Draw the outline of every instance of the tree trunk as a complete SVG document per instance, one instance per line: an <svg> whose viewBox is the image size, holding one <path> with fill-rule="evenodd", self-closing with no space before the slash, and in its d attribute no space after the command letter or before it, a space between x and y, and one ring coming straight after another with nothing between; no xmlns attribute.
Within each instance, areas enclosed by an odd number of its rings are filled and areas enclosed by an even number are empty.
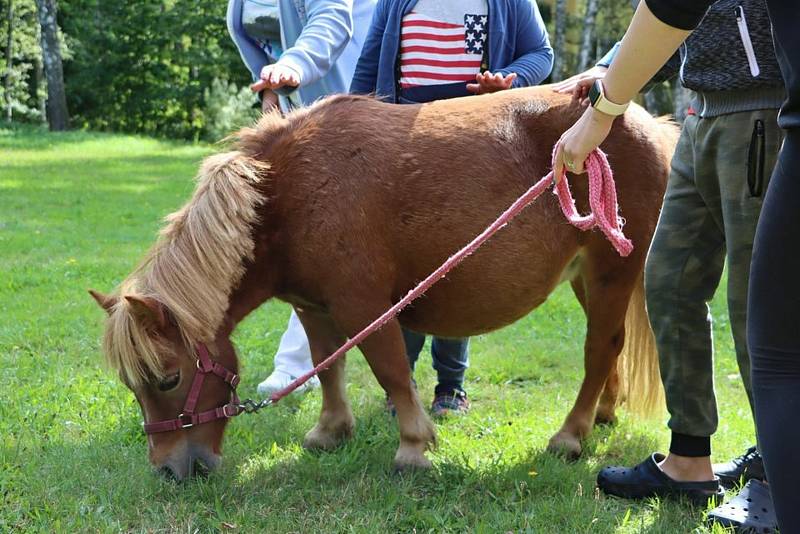
<svg viewBox="0 0 800 534"><path fill-rule="evenodd" d="M567 21L566 0L556 0L555 21L554 54L554 63L552 73L552 81L556 82L562 80L564 69L565 46L567 26Z"/></svg>
<svg viewBox="0 0 800 534"><path fill-rule="evenodd" d="M33 74L33 96L35 104L41 118L41 123L47 123L46 100L46 87L44 87L44 78L43 67L41 57L37 56L33 58L34 65Z"/></svg>
<svg viewBox="0 0 800 534"><path fill-rule="evenodd" d="M8 0L7 19L7 32L6 55L6 65L5 82L4 86L5 90L6 108L6 120L10 122L12 119L12 103L11 86L12 64L13 29L13 0Z"/></svg>
<svg viewBox="0 0 800 534"><path fill-rule="evenodd" d="M57 9L56 0L36 0L38 11L38 16L41 28L41 40L42 56L47 84L47 116L50 130L55 131L67 130L69 123L66 101L61 53L59 44L56 17Z"/></svg>
<svg viewBox="0 0 800 534"><path fill-rule="evenodd" d="M594 32L596 20L599 4L599 0L587 0L585 14L583 24L579 54L577 71L582 72L587 69L591 60L591 56Z"/></svg>

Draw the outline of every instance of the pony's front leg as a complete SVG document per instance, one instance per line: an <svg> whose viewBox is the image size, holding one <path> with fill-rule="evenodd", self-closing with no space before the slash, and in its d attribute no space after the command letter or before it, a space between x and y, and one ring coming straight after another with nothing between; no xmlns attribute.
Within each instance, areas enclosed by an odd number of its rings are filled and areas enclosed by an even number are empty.
<svg viewBox="0 0 800 534"><path fill-rule="evenodd" d="M345 356L334 363L326 370L319 373L322 391L322 407L318 423L306 434L303 445L307 449L331 450L352 435L355 422L346 394L345 371ZM319 364L345 342L345 336L341 334L328 316L301 310L296 311L308 337L314 365Z"/></svg>
<svg viewBox="0 0 800 534"><path fill-rule="evenodd" d="M394 459L395 469L402 470L413 468L428 468L432 465L425 455L425 451L435 444L436 438L433 424L420 403L416 389L413 385L400 326L397 320L392 320L377 332L365 339L360 346L374 374L395 405L400 433L400 444Z"/></svg>
<svg viewBox="0 0 800 534"><path fill-rule="evenodd" d="M426 450L435 444L436 439L433 425L423 408L413 385L400 325L396 319L392 319L381 328L361 342L359 346L378 381L394 402L400 433L400 444L395 457L394 464L396 469L401 470L412 468L428 468L432 465L425 455ZM352 295L352 300L331 307L334 318L350 336L356 335L359 331L391 306L391 302L387 300L379 304L372 298L357 299Z"/></svg>

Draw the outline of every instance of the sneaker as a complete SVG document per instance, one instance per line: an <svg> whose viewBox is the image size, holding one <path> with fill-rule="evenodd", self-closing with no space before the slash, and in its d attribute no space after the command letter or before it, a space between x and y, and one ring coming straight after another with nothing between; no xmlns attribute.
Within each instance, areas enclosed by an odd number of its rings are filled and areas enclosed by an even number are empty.
<svg viewBox="0 0 800 534"><path fill-rule="evenodd" d="M436 392L431 408L431 412L434 417L442 417L450 415L461 415L466 414L469 410L470 404L465 391L458 389L454 389L446 391Z"/></svg>
<svg viewBox="0 0 800 534"><path fill-rule="evenodd" d="M272 374L263 381L257 387L257 392L264 396L269 396L283 389L299 377L297 377L283 371L275 370ZM313 376L306 382L291 393L294 394L304 393L321 385L317 376Z"/></svg>
<svg viewBox="0 0 800 534"><path fill-rule="evenodd" d="M762 458L756 447L752 446L744 454L728 462L713 465L713 470L716 476L720 479L720 483L726 488L730 488L741 483L743 484L752 479L762 480L766 479Z"/></svg>

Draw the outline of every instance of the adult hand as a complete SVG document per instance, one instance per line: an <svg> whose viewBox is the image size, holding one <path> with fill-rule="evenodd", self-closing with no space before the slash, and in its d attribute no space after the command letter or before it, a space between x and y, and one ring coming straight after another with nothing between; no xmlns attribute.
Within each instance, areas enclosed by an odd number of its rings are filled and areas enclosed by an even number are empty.
<svg viewBox="0 0 800 534"><path fill-rule="evenodd" d="M300 83L300 76L295 70L289 67L282 65L278 63L267 65L263 68L260 74L260 79L249 87L253 92L257 92L263 89L277 89L284 86L298 87Z"/></svg>
<svg viewBox="0 0 800 534"><path fill-rule="evenodd" d="M595 110L593 107L588 107L578 121L561 136L556 153L553 166L555 183L557 183L562 175L564 168L575 174L581 174L585 172L584 163L590 152L599 147L608 135L615 117Z"/></svg>
<svg viewBox="0 0 800 534"><path fill-rule="evenodd" d="M583 72L573 76L556 84L552 87L553 91L563 94L572 94L573 101L580 100L583 105L588 104L588 93L595 80L604 78L608 68L600 66L596 66Z"/></svg>
<svg viewBox="0 0 800 534"><path fill-rule="evenodd" d="M511 88L513 81L517 78L517 73L511 73L505 76L499 73L493 74L488 71L476 74L476 83L466 85L468 91L474 94L479 94L490 93Z"/></svg>
<svg viewBox="0 0 800 534"><path fill-rule="evenodd" d="M261 107L262 113L267 113L275 109L279 109L279 100L278 95L269 89L264 89L262 95L262 103Z"/></svg>

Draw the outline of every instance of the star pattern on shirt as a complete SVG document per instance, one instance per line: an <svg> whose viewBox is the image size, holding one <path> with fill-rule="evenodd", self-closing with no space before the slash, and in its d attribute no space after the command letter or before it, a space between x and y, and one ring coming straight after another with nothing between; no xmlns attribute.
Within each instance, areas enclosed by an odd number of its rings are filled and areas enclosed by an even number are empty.
<svg viewBox="0 0 800 534"><path fill-rule="evenodd" d="M487 36L487 27L488 15L466 14L464 18L465 40L465 53L470 54L483 54L485 43Z"/></svg>

